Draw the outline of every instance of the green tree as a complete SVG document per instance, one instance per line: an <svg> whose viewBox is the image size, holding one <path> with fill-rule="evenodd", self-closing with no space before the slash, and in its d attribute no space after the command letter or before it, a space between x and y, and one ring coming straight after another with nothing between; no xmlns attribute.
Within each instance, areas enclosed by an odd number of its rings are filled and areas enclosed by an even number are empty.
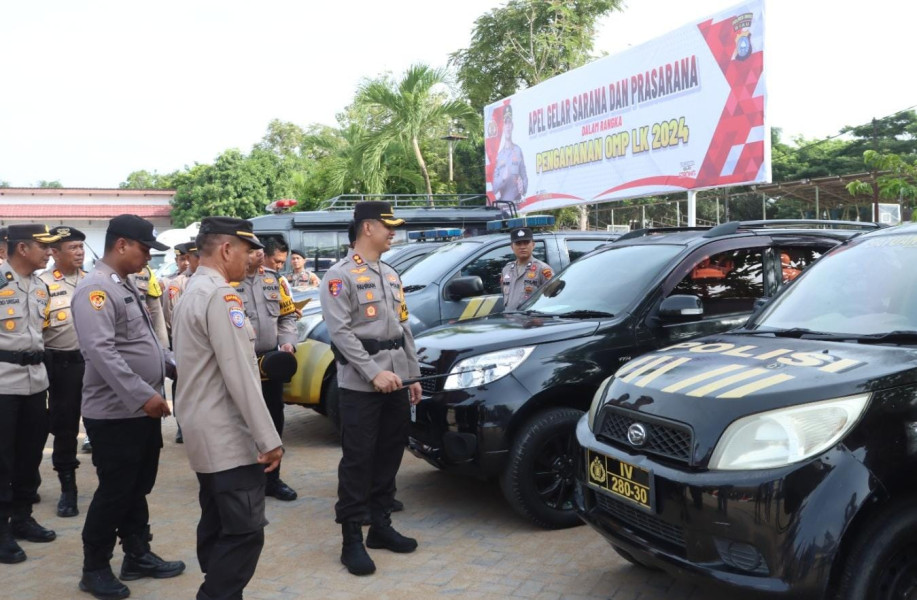
<svg viewBox="0 0 917 600"><path fill-rule="evenodd" d="M37 187L42 188L61 188L63 187L62 183L58 180L48 181L50 180L40 180L37 185Z"/></svg>
<svg viewBox="0 0 917 600"><path fill-rule="evenodd" d="M7 188L11 187L11 186L10 182L4 180L0 180L0 188Z"/></svg>
<svg viewBox="0 0 917 600"><path fill-rule="evenodd" d="M131 172L125 180L119 184L119 188L124 189L173 189L175 177L177 176L177 172L166 174L160 174L155 171L151 173L145 170Z"/></svg>
<svg viewBox="0 0 917 600"><path fill-rule="evenodd" d="M623 0L510 0L504 7L496 8L475 20L470 46L450 55L450 63L456 67L462 89L476 112L481 112L486 105L559 74L583 65L591 61L597 20L610 12L621 9Z"/></svg>
<svg viewBox="0 0 917 600"><path fill-rule="evenodd" d="M424 143L442 136L448 129L450 121L470 122L476 116L466 102L449 98L445 91L437 91L446 83L446 71L441 69L434 69L420 63L410 67L398 83L385 78L365 82L359 89L356 103L375 111L379 119L367 133L362 145L367 155L363 170L378 171L387 152L400 149L400 153L412 154L420 170L428 196L433 194L431 179L423 148Z"/></svg>
<svg viewBox="0 0 917 600"><path fill-rule="evenodd" d="M864 161L869 168L878 173L873 182L858 180L851 182L846 186L849 193L855 197L868 197L882 199L900 203L913 207L917 196L917 157L904 157L891 153L882 153L867 149L864 153ZM912 220L917 220L917 211L912 211Z"/></svg>

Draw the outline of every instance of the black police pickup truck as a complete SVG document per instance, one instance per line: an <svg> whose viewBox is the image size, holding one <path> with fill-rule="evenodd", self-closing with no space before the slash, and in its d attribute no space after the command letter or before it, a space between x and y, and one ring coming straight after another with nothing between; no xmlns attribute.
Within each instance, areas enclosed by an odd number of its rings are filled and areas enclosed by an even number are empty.
<svg viewBox="0 0 917 600"><path fill-rule="evenodd" d="M415 337L423 376L424 399L412 412L408 449L437 467L485 477L500 477L504 494L516 511L545 528L566 527L581 523L573 509L574 465L579 453L575 444L575 427L600 383L631 358L677 342L738 327L748 320L756 301L770 296L824 252L872 225L831 222L769 222L729 223L710 229L633 232L569 265L514 314L495 315L429 330Z"/></svg>
<svg viewBox="0 0 917 600"><path fill-rule="evenodd" d="M577 439L582 446L576 498L578 512L630 561L783 597L886 600L917 597L917 347L917 225L906 225L864 234L836 248L784 290L741 330L676 344L627 363L598 389L588 415L577 424Z"/></svg>

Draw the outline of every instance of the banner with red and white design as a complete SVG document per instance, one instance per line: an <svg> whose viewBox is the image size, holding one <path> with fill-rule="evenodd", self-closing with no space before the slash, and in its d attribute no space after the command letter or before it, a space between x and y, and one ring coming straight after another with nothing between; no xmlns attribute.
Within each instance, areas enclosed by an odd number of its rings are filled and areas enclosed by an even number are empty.
<svg viewBox="0 0 917 600"><path fill-rule="evenodd" d="M514 201L521 213L567 206L699 189L770 181L770 131L765 117L766 99L764 60L764 0L752 0L681 28L649 42L553 78L484 108L486 169L488 201Z"/></svg>

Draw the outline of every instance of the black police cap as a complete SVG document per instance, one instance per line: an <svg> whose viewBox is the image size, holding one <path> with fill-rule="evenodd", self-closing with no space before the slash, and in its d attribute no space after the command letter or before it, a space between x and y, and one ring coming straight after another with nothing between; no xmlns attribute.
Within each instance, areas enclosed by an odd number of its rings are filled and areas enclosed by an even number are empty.
<svg viewBox="0 0 917 600"><path fill-rule="evenodd" d="M405 220L396 218L389 203L380 201L366 201L355 204L353 220L356 223L368 219L380 221L390 226L399 226L403 224Z"/></svg>
<svg viewBox="0 0 917 600"><path fill-rule="evenodd" d="M266 353L258 359L259 368L261 377L264 379L286 383L290 381L297 370L298 366L296 358L294 354L282 351L272 351Z"/></svg>
<svg viewBox="0 0 917 600"><path fill-rule="evenodd" d="M510 234L512 242L521 241L529 241L533 240L533 232L530 228L526 227L520 227L512 229Z"/></svg>
<svg viewBox="0 0 917 600"><path fill-rule="evenodd" d="M8 242L36 241L44 243L52 243L58 241L61 237L51 234L47 226L40 224L12 224L7 227L6 238Z"/></svg>
<svg viewBox="0 0 917 600"><path fill-rule="evenodd" d="M194 242L182 242L184 243L179 243L172 247L176 256L188 255L191 251L191 249L194 245Z"/></svg>
<svg viewBox="0 0 917 600"><path fill-rule="evenodd" d="M201 225L199 231L199 235L215 234L232 235L238 237L247 242L255 249L262 249L264 246L253 233L253 227L251 222L246 220L230 217L206 217L201 221Z"/></svg>
<svg viewBox="0 0 917 600"><path fill-rule="evenodd" d="M74 241L84 241L86 238L85 234L76 228L67 226L59 226L50 229L51 235L59 236L61 242Z"/></svg>
<svg viewBox="0 0 917 600"><path fill-rule="evenodd" d="M109 222L107 233L119 237L136 241L150 248L162 251L169 249L169 246L155 240L158 234L153 224L145 219L133 214L124 214L112 218Z"/></svg>

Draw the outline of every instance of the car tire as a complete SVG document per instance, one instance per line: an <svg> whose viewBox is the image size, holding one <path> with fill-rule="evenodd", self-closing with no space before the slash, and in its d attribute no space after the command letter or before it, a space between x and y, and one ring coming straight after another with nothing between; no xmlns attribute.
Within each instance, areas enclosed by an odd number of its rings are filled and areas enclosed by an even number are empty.
<svg viewBox="0 0 917 600"><path fill-rule="evenodd" d="M643 569L646 569L652 571L659 571L659 568L647 564L637 559L628 552L613 545L612 546L613 550L622 558L633 565Z"/></svg>
<svg viewBox="0 0 917 600"><path fill-rule="evenodd" d="M573 510L574 476L577 446L575 438L576 424L584 413L576 409L563 407L540 412L529 420L516 436L507 465L501 478L501 488L507 500L517 513L546 529L562 529L584 524Z"/></svg>
<svg viewBox="0 0 917 600"><path fill-rule="evenodd" d="M332 372L326 383L323 395L322 402L325 412L325 416L331 420L337 430L340 430L339 393L336 372Z"/></svg>
<svg viewBox="0 0 917 600"><path fill-rule="evenodd" d="M917 509L912 498L905 501L900 501L880 510L877 517L858 534L839 577L836 598L843 600L886 600L908 597L917 591Z"/></svg>

